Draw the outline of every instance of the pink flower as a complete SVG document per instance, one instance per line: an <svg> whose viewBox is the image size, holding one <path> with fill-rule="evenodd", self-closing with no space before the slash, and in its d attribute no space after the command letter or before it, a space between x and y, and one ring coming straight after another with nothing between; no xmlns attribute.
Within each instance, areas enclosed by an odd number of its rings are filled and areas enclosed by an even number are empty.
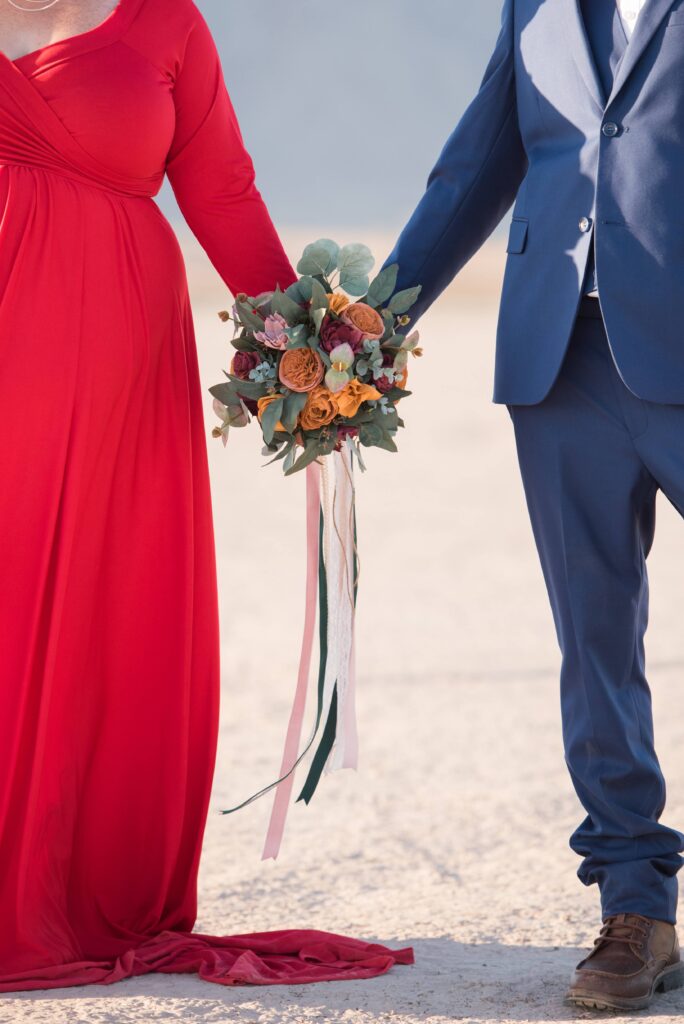
<svg viewBox="0 0 684 1024"><path fill-rule="evenodd" d="M267 317L265 321L265 330L262 332L255 332L254 336L255 340L272 349L281 350L285 349L288 343L289 339L285 331L289 327L287 322L280 314L276 313Z"/></svg>

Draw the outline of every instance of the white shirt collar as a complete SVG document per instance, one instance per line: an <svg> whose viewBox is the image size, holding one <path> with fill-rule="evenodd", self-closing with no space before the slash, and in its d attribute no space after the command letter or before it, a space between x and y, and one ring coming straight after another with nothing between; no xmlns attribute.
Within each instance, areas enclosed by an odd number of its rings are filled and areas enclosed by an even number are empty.
<svg viewBox="0 0 684 1024"><path fill-rule="evenodd" d="M617 0L618 7L628 38L632 35L640 13L647 0Z"/></svg>

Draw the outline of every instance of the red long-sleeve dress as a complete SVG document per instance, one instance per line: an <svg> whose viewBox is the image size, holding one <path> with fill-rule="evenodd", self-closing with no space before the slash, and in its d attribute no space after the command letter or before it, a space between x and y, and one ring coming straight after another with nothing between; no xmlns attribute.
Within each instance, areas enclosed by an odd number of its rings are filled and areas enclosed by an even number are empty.
<svg viewBox="0 0 684 1024"><path fill-rule="evenodd" d="M398 957L380 947L309 931L226 938L195 934L197 872L215 762L219 696L219 652L215 558L202 398L185 270L177 238L154 200L167 173L182 212L229 289L254 294L295 278L261 198L224 83L220 61L206 22L191 0L123 0L97 27L12 60L0 53L0 778L0 991L110 982L147 971L199 971L203 978L225 984L369 976L387 969Z"/></svg>

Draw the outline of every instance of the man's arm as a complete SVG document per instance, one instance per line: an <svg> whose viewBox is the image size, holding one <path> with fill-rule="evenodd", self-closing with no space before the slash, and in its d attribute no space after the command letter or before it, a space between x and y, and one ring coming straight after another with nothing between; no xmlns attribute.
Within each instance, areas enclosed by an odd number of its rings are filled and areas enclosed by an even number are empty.
<svg viewBox="0 0 684 1024"><path fill-rule="evenodd" d="M422 292L409 313L414 324L486 240L511 206L527 168L527 158L519 132L515 91L513 37L513 0L505 0L498 39L478 92L445 145L429 177L426 192L402 232L385 266L396 263L400 264L398 290L421 284Z"/></svg>

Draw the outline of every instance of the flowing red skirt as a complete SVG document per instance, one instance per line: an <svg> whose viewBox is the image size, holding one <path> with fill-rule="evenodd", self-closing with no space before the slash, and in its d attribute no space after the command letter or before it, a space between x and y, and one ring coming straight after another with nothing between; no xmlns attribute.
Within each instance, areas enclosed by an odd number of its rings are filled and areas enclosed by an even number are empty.
<svg viewBox="0 0 684 1024"><path fill-rule="evenodd" d="M217 984L265 984L373 977L412 954L310 930L228 937L195 934L199 861L215 766L219 704L219 628L213 525L201 388L184 264L175 234L148 193L160 184L118 178L84 150L27 78L0 54L0 691L0 992L110 982L149 972L194 972ZM90 97L97 70L153 76L155 66L128 46L112 58L102 47L88 66L89 84L65 96ZM133 18L141 0L125 0L119 17Z"/></svg>

